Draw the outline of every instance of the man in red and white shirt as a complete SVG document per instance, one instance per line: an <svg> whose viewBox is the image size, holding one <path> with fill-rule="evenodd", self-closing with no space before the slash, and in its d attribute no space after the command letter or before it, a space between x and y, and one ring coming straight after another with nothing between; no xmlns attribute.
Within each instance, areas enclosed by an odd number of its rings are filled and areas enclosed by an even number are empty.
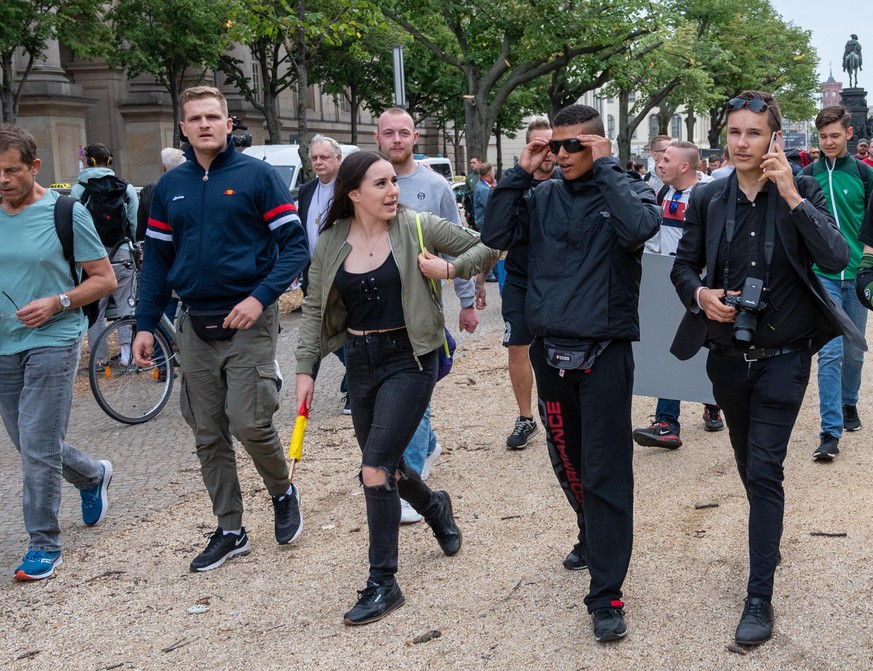
<svg viewBox="0 0 873 671"><path fill-rule="evenodd" d="M648 250L665 255L675 255L683 230L686 209L693 189L698 182L709 182L713 179L699 171L700 162L698 146L688 141L674 141L665 149L663 157L657 167L663 185L658 193L658 200L663 210L663 217L660 229L646 244ZM676 449L682 445L679 420L680 401L672 399L658 399L654 423L647 427L634 430L633 439L639 445ZM706 431L720 431L725 427L718 406L705 404L703 417Z"/></svg>

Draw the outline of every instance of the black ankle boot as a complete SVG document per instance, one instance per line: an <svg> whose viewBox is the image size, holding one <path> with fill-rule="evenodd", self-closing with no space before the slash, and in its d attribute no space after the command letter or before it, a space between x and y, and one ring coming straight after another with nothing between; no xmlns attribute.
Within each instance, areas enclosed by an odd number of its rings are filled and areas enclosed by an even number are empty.
<svg viewBox="0 0 873 671"><path fill-rule="evenodd" d="M405 604L405 598L395 580L379 582L370 579L363 590L358 591L359 598L354 607L344 615L344 623L348 625L361 625L374 622L384 617L394 610Z"/></svg>
<svg viewBox="0 0 873 671"><path fill-rule="evenodd" d="M736 630L735 637L736 643L743 645L758 645L770 639L772 634L774 619L773 609L771 603L757 597L747 597L741 619Z"/></svg>
<svg viewBox="0 0 873 671"><path fill-rule="evenodd" d="M443 491L432 492L431 504L424 514L426 522L430 525L437 540L444 553L448 556L453 556L460 550L462 542L462 533L454 521L451 500L447 492Z"/></svg>

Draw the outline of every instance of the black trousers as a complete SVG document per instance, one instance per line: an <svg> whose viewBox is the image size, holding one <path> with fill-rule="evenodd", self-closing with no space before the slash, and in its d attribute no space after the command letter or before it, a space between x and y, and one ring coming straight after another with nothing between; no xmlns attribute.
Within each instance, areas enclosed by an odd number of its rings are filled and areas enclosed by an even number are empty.
<svg viewBox="0 0 873 671"><path fill-rule="evenodd" d="M421 370L413 355L412 346L405 330L348 337L347 372L354 430L362 452L362 465L386 470L387 479L385 486L364 487L370 544L369 550L370 578L377 581L393 580L397 571L401 496L427 519L433 505L432 493L413 469L406 469L402 456L418 425L430 400L437 379L438 357L436 350L420 357ZM395 483L395 474L398 470L402 476Z"/></svg>
<svg viewBox="0 0 873 671"><path fill-rule="evenodd" d="M749 521L748 525L750 569L747 589L749 594L768 597L772 596L775 570L778 560L784 513L783 466L789 440L802 403L809 380L811 357L810 351L798 351L751 363L710 352L707 362L707 373L711 381L716 402L723 409L737 466L749 503Z"/></svg>
<svg viewBox="0 0 873 671"><path fill-rule="evenodd" d="M536 379L541 420L546 430L549 448L556 474L573 508L584 520L584 536L587 542L590 588L584 600L589 611L614 605L621 600L623 582L627 574L632 548L633 526L633 452L631 410L634 365L631 343L614 341L601 354L590 371L559 371L547 363L541 338L535 338L530 348L530 356Z"/></svg>

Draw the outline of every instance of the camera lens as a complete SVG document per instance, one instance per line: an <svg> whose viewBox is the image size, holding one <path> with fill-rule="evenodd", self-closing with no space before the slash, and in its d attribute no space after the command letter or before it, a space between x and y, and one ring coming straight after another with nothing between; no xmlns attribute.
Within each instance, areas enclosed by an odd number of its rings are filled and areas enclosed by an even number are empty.
<svg viewBox="0 0 873 671"><path fill-rule="evenodd" d="M732 336L735 343L748 346L753 343L757 325L757 314L753 312L742 309L738 311L734 324Z"/></svg>

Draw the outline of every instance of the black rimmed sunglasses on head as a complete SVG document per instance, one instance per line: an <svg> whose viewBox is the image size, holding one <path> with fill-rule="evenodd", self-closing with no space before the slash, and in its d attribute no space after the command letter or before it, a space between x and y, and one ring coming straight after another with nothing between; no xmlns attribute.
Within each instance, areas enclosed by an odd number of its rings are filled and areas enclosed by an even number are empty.
<svg viewBox="0 0 873 671"><path fill-rule="evenodd" d="M577 138L570 138L562 140L550 140L549 145L551 153L557 155L562 147L564 148L567 153L578 153L585 149L585 148Z"/></svg>
<svg viewBox="0 0 873 671"><path fill-rule="evenodd" d="M767 101L759 99L731 98L727 104L727 108L732 111L737 111L746 108L755 113L764 113L769 111L777 122L778 127L781 129L781 121L775 114Z"/></svg>

